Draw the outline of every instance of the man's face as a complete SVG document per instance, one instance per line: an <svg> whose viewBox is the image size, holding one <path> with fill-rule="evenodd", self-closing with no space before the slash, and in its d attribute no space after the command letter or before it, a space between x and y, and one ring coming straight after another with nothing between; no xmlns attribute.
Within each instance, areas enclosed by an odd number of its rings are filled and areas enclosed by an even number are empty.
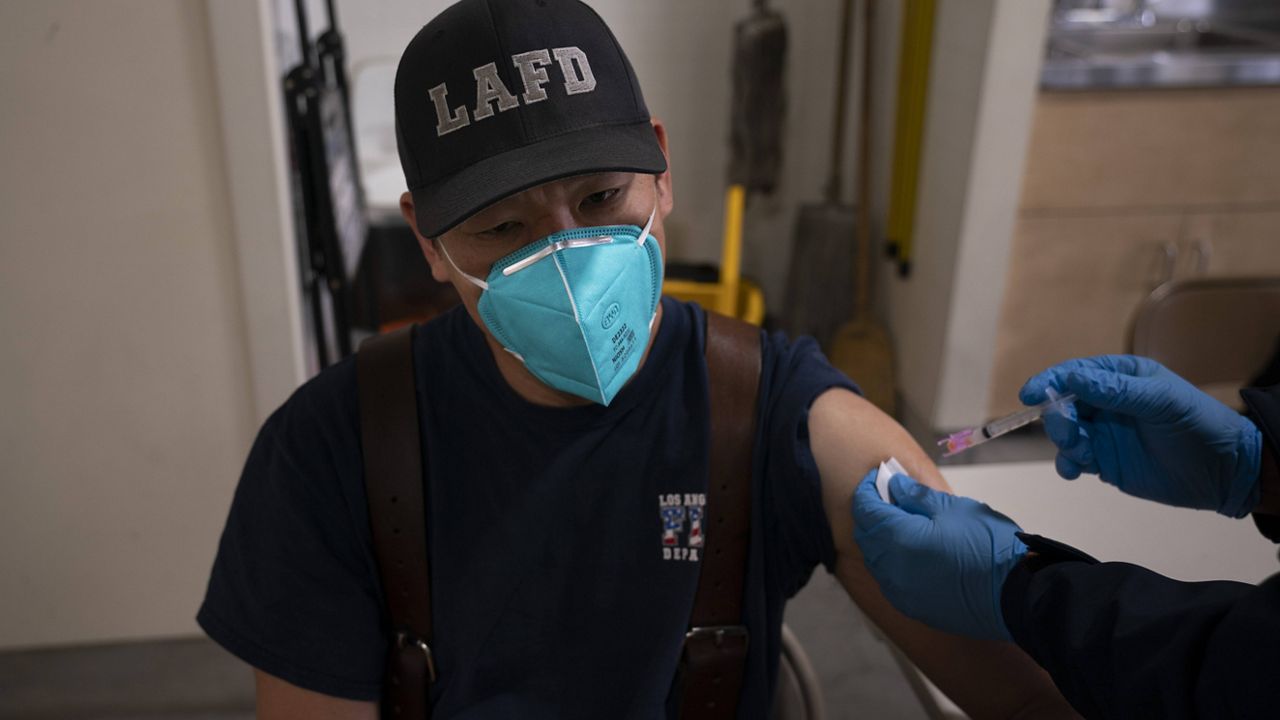
<svg viewBox="0 0 1280 720"><path fill-rule="evenodd" d="M475 214L437 238L427 239L418 234L419 242L436 281L452 283L476 325L489 334L477 311L481 290L459 274L459 270L481 280L486 280L494 263L522 247L555 233L575 228L624 224L643 227L657 206L651 231L666 257L664 220L673 207L670 171L658 176L621 172L610 172L570 177L540 185L504 199ZM401 211L417 232L411 197L407 192L401 199ZM665 136L660 124L655 122L661 145L666 149Z"/></svg>

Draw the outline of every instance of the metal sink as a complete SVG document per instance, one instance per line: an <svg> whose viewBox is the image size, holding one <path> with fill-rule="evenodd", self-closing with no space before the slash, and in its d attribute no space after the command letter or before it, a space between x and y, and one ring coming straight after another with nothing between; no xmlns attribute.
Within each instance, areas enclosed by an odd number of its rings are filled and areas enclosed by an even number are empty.
<svg viewBox="0 0 1280 720"><path fill-rule="evenodd" d="M1105 29L1079 30L1050 35L1050 56L1056 54L1069 57L1085 58L1103 55L1148 55L1159 52L1201 53L1210 52L1255 52L1277 48L1265 39L1221 30L1136 29L1122 28L1118 29Z"/></svg>
<svg viewBox="0 0 1280 720"><path fill-rule="evenodd" d="M1122 26L1117 27L1055 28L1050 31L1042 77L1042 87L1052 89L1124 87L1177 87L1247 85L1280 85L1280 35L1257 29L1183 20L1146 27Z"/></svg>

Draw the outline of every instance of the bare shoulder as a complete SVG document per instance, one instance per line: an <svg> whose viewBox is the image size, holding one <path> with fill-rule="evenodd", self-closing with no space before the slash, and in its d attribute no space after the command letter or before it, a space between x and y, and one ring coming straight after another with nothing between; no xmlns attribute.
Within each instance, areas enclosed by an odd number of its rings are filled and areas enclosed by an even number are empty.
<svg viewBox="0 0 1280 720"><path fill-rule="evenodd" d="M836 576L859 608L937 685L973 718L1052 717L1076 717L1044 671L1014 644L973 640L940 632L901 614L885 599L865 565L853 535L851 504L855 487L870 470L889 457L896 457L915 479L937 489L951 492L944 478L919 444L894 420L865 399L847 390L831 389L819 396L811 407L808 424L811 450L821 477L824 508L832 531L837 557Z"/></svg>
<svg viewBox="0 0 1280 720"><path fill-rule="evenodd" d="M378 720L378 704L374 702L357 701L326 695L302 688L259 670L255 670L256 698L256 717L260 720Z"/></svg>

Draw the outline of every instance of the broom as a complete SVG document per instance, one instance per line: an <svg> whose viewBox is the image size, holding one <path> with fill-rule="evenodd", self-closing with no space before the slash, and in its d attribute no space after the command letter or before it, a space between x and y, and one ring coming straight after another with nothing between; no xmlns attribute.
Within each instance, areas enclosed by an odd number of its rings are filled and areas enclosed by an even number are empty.
<svg viewBox="0 0 1280 720"><path fill-rule="evenodd" d="M853 262L851 240L855 234L856 209L840 201L842 179L841 172L845 131L846 79L849 56L849 28L854 0L844 0L841 18L830 171L823 202L805 204L799 210L794 229L792 258L789 266L784 310L782 317L784 329L793 336L812 335L824 349L829 349L838 325L850 317L853 306L853 294L847 273Z"/></svg>
<svg viewBox="0 0 1280 720"><path fill-rule="evenodd" d="M730 184L742 186L745 191L769 194L775 190L782 156L781 139L785 116L784 72L787 49L787 29L782 15L768 7L766 0L753 0L753 14L735 24L734 37L730 131L730 165L728 175Z"/></svg>
<svg viewBox="0 0 1280 720"><path fill-rule="evenodd" d="M871 105L873 0L863 0L863 42L858 159L858 214L856 235L857 259L855 266L856 303L853 320L841 326L835 336L829 354L832 365L859 383L867 398L890 416L896 415L896 394L891 343L886 329L876 321L870 310L870 155Z"/></svg>

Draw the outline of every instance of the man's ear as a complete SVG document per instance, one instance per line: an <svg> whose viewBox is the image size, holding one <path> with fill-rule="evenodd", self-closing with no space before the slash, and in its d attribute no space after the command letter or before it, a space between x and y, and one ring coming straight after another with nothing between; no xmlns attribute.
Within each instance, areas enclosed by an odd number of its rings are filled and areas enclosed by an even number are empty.
<svg viewBox="0 0 1280 720"><path fill-rule="evenodd" d="M411 194L405 191L400 198L400 210L404 218L413 231L422 252L431 269L432 276L436 281L444 283L450 282L450 275L446 260L442 257L437 248L434 239L426 238L418 231L413 201Z"/></svg>
<svg viewBox="0 0 1280 720"><path fill-rule="evenodd" d="M659 201L659 212L664 220L671 213L674 206L674 201L667 133L661 120L655 117L651 117L651 123L659 145L667 161L667 170L655 178Z"/></svg>

